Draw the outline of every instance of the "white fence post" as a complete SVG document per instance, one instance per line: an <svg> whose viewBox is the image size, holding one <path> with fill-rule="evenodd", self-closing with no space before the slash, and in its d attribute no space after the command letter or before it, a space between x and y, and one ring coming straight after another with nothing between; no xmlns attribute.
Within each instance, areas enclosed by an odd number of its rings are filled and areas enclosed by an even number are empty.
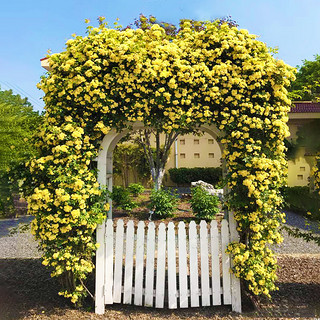
<svg viewBox="0 0 320 320"><path fill-rule="evenodd" d="M116 236L115 257L114 281L113 295L113 299L115 303L120 303L121 301L122 289L122 285L123 263L123 253L124 231L124 223L122 219L120 219L117 223Z"/></svg>
<svg viewBox="0 0 320 320"><path fill-rule="evenodd" d="M188 290L187 269L188 268L187 261L187 255L186 234L185 223L183 222L179 222L178 229L178 244L179 266L179 296L180 308L187 308L188 306Z"/></svg>
<svg viewBox="0 0 320 320"><path fill-rule="evenodd" d="M157 256L156 287L156 300L155 304L156 308L163 308L164 304L165 286L165 274L166 252L166 227L164 223L160 223L158 230Z"/></svg>
<svg viewBox="0 0 320 320"><path fill-rule="evenodd" d="M154 268L155 246L155 224L151 221L148 226L147 239L147 247L146 268L146 272L145 293L145 301L144 305L148 307L152 307L153 305L153 301L154 295L153 297L154 287L154 273L155 269Z"/></svg>
<svg viewBox="0 0 320 320"><path fill-rule="evenodd" d="M100 314L104 314L105 309L104 298L105 271L105 220L101 225L97 226L96 235L96 239L99 247L96 251L95 286L95 313ZM103 149L99 151L99 153L97 161L98 175L97 179L101 187L107 184L106 176L107 164L106 154L106 150Z"/></svg>
<svg viewBox="0 0 320 320"><path fill-rule="evenodd" d="M96 254L95 287L95 313L100 314L104 314L105 311L104 296L105 270L104 266L105 262L105 222L97 227L96 235L97 243L101 246L96 250Z"/></svg>
<svg viewBox="0 0 320 320"><path fill-rule="evenodd" d="M200 250L201 272L201 302L202 306L210 306L210 300L209 273L208 240L208 235L207 224L203 219L200 223Z"/></svg>
<svg viewBox="0 0 320 320"><path fill-rule="evenodd" d="M104 303L107 304L113 304L113 249L114 251L113 244L114 237L113 234L113 222L111 219L107 219L106 228L106 234L105 239L106 237L105 252L105 284L104 289L105 299Z"/></svg>
<svg viewBox="0 0 320 320"><path fill-rule="evenodd" d="M242 309L241 304L241 290L240 279L238 278L232 273L231 276L231 287L232 305L232 309L233 311L241 313ZM234 218L234 214L233 212L229 212L229 220L230 236L230 240L231 242L235 241L239 241L239 235L237 230L236 229L236 222ZM231 258L231 265L233 268L233 263Z"/></svg>
<svg viewBox="0 0 320 320"><path fill-rule="evenodd" d="M134 305L142 306L143 286L143 279L144 259L144 245L145 241L144 236L145 238L144 228L145 226L143 220L138 223L137 235L136 254L135 282L134 299Z"/></svg>
<svg viewBox="0 0 320 320"><path fill-rule="evenodd" d="M125 255L126 253L125 262L125 269L124 288L124 292L123 303L126 304L131 304L132 300L133 272L133 261L134 239L134 224L132 220L130 220L127 225L126 234L126 248Z"/></svg>
<svg viewBox="0 0 320 320"><path fill-rule="evenodd" d="M221 292L220 277L219 244L219 234L217 226L217 220L212 220L211 223L210 235L211 239L211 251L212 273L212 301L213 305L221 305Z"/></svg>
<svg viewBox="0 0 320 320"><path fill-rule="evenodd" d="M223 219L221 223L221 242L222 260L222 264L223 286L223 300L224 304L231 304L231 292L230 285L231 287L230 272L230 257L226 252L227 247L230 241L229 240L229 234L228 221L224 219Z"/></svg>
<svg viewBox="0 0 320 320"><path fill-rule="evenodd" d="M176 274L176 240L174 223L173 222L169 222L168 227L167 244L168 266L167 264L168 272L168 305L169 309L173 309L177 308L177 297Z"/></svg>
<svg viewBox="0 0 320 320"><path fill-rule="evenodd" d="M198 270L198 239L196 223L192 220L189 225L189 251L190 273L190 287L191 303L191 307L199 307L199 293Z"/></svg>

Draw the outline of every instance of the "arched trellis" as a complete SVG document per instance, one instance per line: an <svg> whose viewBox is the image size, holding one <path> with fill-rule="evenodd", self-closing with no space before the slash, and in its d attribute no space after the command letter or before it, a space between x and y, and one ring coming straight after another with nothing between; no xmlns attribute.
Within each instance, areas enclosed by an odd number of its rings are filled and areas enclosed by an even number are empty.
<svg viewBox="0 0 320 320"><path fill-rule="evenodd" d="M109 191L112 191L113 181L113 151L118 142L127 134L130 132L147 128L140 122L134 122L130 129L125 129L119 133L115 128L106 134L101 142L99 153L97 158L98 178L99 185L106 185ZM106 219L97 229L97 241L100 245L96 252L96 260L95 307L95 312L99 314L104 314L105 308L104 284L106 279L105 269L106 247L105 241L106 223ZM240 285L240 280L231 273L231 287L232 309L237 312L241 312ZM210 134L217 142L222 152L222 145L217 138L224 134L214 125L203 124L199 129L199 130ZM227 216L230 228L230 241L238 241L238 233L236 229L236 222L232 212L227 212ZM112 219L112 204L110 199L109 201L109 210L107 219ZM225 172L225 165L223 165L224 169Z"/></svg>
<svg viewBox="0 0 320 320"><path fill-rule="evenodd" d="M96 249L94 231L105 215L103 200L96 178L96 172L89 164L96 158L99 141L103 134L109 133L113 144L103 150L99 157L100 183L112 185L112 149L122 134L109 129L126 127L128 123L140 121L165 133L180 129L187 132L196 126L206 123L214 123L226 133L221 142L225 148L223 156L228 170L228 185L230 189L228 205L234 212L241 241L233 241L226 250L232 257L234 274L244 281L247 288L256 295L264 294L270 297L270 293L276 289L276 258L265 243L280 243L282 238L277 228L284 217L279 209L282 199L280 188L285 182L286 163L284 155L284 139L288 133L286 122L290 104L286 89L293 78L292 68L273 57L266 45L244 30L239 30L226 24L182 21L178 32L172 38L160 25L148 25L140 29L113 30L102 24L97 28L88 27L88 35L84 37L78 36L68 41L64 52L49 56L50 73L40 81L39 87L45 92L46 114L39 135L39 157L29 162L33 188L28 200L30 213L36 216L33 231L45 253L43 263L54 268L53 276L62 276L63 284L61 294L77 304L87 294L83 282L94 267L91 258ZM97 301L100 306L103 287L97 291ZM230 212L230 227L235 228ZM105 254L101 248L97 256Z"/></svg>

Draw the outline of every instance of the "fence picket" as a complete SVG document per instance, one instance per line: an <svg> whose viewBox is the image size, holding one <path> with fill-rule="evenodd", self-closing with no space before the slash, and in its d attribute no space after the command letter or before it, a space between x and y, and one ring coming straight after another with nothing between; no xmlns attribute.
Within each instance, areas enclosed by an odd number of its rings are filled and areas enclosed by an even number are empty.
<svg viewBox="0 0 320 320"><path fill-rule="evenodd" d="M208 235L207 224L203 219L200 223L200 254L201 260L200 258L201 264L201 300L202 306L210 306L210 295L209 278L209 274L208 241Z"/></svg>
<svg viewBox="0 0 320 320"><path fill-rule="evenodd" d="M188 306L188 292L187 269L187 261L186 238L186 234L185 223L183 222L179 222L178 229L178 244L179 266L179 300L180 308L187 308Z"/></svg>
<svg viewBox="0 0 320 320"><path fill-rule="evenodd" d="M190 287L191 303L191 307L199 307L199 294L198 271L198 238L196 224L194 221L191 221L189 225L189 251L190 273Z"/></svg>
<svg viewBox="0 0 320 320"><path fill-rule="evenodd" d="M219 252L219 234L217 226L217 220L212 220L211 223L210 238L211 236L211 250L212 272L212 304L215 305L221 305L221 295L220 274Z"/></svg>
<svg viewBox="0 0 320 320"><path fill-rule="evenodd" d="M106 237L105 254L106 258L105 269L105 299L104 303L107 304L113 304L113 222L111 219L107 219L106 228Z"/></svg>
<svg viewBox="0 0 320 320"><path fill-rule="evenodd" d="M176 244L175 229L174 224L173 222L169 222L168 227L167 243L168 265L168 303L169 309L173 309L177 308L177 296L176 273Z"/></svg>
<svg viewBox="0 0 320 320"><path fill-rule="evenodd" d="M146 268L146 274L145 295L145 301L144 305L148 307L152 307L153 305L153 301L154 279L154 268L155 246L155 226L153 222L150 222L148 226L147 239L147 247Z"/></svg>
<svg viewBox="0 0 320 320"><path fill-rule="evenodd" d="M127 223L126 236L126 247L125 268L124 288L124 292L123 303L126 304L131 304L132 300L132 289L133 267L133 260L134 238L134 224L132 220L131 220Z"/></svg>
<svg viewBox="0 0 320 320"><path fill-rule="evenodd" d="M221 225L221 242L222 260L222 264L223 286L223 298L224 304L231 304L231 293L230 286L231 288L230 269L230 259L229 255L225 252L230 241L229 240L229 233L228 224L227 220L222 220Z"/></svg>
<svg viewBox="0 0 320 320"><path fill-rule="evenodd" d="M122 286L123 260L123 252L124 230L124 223L122 219L121 219L117 221L116 236L115 257L114 279L113 298L114 303L120 303L121 301Z"/></svg>
<svg viewBox="0 0 320 320"><path fill-rule="evenodd" d="M145 236L144 232L144 228L145 226L143 220L138 223L137 235L136 256L135 282L134 299L134 305L142 306L142 297L143 291L142 293L143 285L143 281L144 259L144 236Z"/></svg>
<svg viewBox="0 0 320 320"><path fill-rule="evenodd" d="M165 283L165 273L166 251L166 231L165 229L166 227L164 223L160 223L158 230L158 234L157 257L157 266L156 289L156 300L155 304L156 308L163 308L164 306Z"/></svg>

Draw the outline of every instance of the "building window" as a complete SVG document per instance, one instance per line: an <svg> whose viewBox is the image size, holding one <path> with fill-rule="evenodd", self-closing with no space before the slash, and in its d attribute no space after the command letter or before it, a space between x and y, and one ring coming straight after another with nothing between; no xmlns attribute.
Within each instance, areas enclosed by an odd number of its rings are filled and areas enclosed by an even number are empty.
<svg viewBox="0 0 320 320"><path fill-rule="evenodd" d="M199 139L194 139L194 144L199 144Z"/></svg>
<svg viewBox="0 0 320 320"><path fill-rule="evenodd" d="M214 139L208 139L208 144L213 144L214 143Z"/></svg>
<svg viewBox="0 0 320 320"><path fill-rule="evenodd" d="M300 167L300 171L305 171L305 167Z"/></svg>
<svg viewBox="0 0 320 320"><path fill-rule="evenodd" d="M182 159L186 158L186 157L185 153L180 153L180 158Z"/></svg>
<svg viewBox="0 0 320 320"><path fill-rule="evenodd" d="M297 179L299 180L303 180L303 175L297 175Z"/></svg>
<svg viewBox="0 0 320 320"><path fill-rule="evenodd" d="M209 158L214 158L214 153L209 153Z"/></svg>
<svg viewBox="0 0 320 320"><path fill-rule="evenodd" d="M194 153L194 158L200 158L200 154L198 153Z"/></svg>
<svg viewBox="0 0 320 320"><path fill-rule="evenodd" d="M185 145L185 139L180 139L180 145Z"/></svg>

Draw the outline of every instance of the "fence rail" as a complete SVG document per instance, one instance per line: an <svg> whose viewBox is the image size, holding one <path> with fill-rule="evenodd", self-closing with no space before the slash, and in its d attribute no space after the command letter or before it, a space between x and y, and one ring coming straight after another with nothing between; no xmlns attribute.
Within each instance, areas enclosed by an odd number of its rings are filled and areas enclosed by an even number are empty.
<svg viewBox="0 0 320 320"><path fill-rule="evenodd" d="M140 220L136 229L132 220L125 226L123 220L118 220L117 225L113 226L113 222L110 218L106 223L105 246L105 269L104 304L120 303L151 307L162 308L166 306L171 309L228 304L240 303L241 299L239 290L232 290L232 285L236 281L230 273L230 256L224 252L230 240L228 220L221 220L221 228L218 228L217 221L213 221L208 225L205 221L201 221L199 226L193 220L187 225L181 221L176 228L173 222L166 223L160 223L158 227L151 221L147 226ZM238 306L233 306L234 310Z"/></svg>

